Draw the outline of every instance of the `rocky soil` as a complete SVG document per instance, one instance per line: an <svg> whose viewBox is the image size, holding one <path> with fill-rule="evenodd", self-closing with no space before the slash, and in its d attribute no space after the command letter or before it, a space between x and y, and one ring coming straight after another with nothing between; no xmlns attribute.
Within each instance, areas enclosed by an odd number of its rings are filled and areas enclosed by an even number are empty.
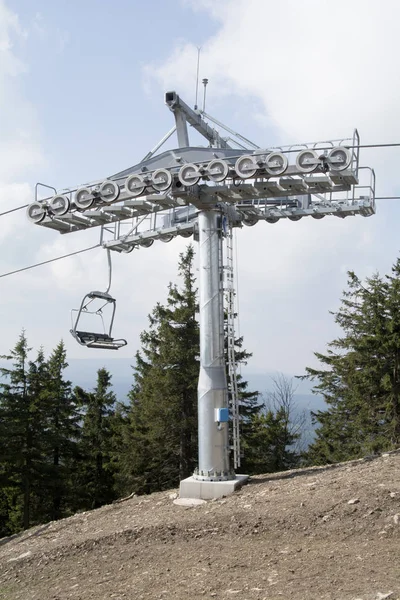
<svg viewBox="0 0 400 600"><path fill-rule="evenodd" d="M0 599L5 600L129 600L167 599L314 600L369 600L400 599L400 450L380 456L329 467L307 469L256 477L232 496L190 507L174 504L176 490L128 499L100 509L34 528L18 535L0 540Z"/></svg>

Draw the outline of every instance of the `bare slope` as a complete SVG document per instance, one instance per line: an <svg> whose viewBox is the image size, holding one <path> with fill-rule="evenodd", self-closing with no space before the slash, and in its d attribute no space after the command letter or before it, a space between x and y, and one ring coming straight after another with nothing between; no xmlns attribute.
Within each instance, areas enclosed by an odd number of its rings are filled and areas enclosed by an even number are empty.
<svg viewBox="0 0 400 600"><path fill-rule="evenodd" d="M6 600L53 600L158 599L237 598L242 600L281 599L305 600L309 599L366 600L400 597L400 450L374 459L351 462L328 468L315 468L255 478L235 495L191 508L174 505L171 492L138 497L42 526L0 541L0 598Z"/></svg>

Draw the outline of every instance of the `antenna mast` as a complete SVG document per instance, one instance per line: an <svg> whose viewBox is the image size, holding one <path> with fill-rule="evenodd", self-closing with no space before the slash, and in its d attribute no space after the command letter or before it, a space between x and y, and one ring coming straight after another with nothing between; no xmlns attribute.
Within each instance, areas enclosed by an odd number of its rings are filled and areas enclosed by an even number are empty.
<svg viewBox="0 0 400 600"><path fill-rule="evenodd" d="M196 84L195 99L194 110L198 110L198 96L199 76L200 56L201 51L201 47L197 47L197 52L198 50L197 57L197 67L196 80Z"/></svg>

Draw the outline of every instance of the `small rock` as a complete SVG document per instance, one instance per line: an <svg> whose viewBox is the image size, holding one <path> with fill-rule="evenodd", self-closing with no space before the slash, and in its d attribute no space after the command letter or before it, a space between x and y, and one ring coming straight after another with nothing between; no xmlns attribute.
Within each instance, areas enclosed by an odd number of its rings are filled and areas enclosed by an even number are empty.
<svg viewBox="0 0 400 600"><path fill-rule="evenodd" d="M187 506L185 507L196 506L201 505L206 503L206 500L194 498L175 498L177 499L173 500L173 504L181 506Z"/></svg>
<svg viewBox="0 0 400 600"><path fill-rule="evenodd" d="M400 514L395 514L393 517L393 522L394 520L395 525L398 525L400 520Z"/></svg>
<svg viewBox="0 0 400 600"><path fill-rule="evenodd" d="M376 600L384 600L388 598L392 597L394 592L382 593L378 592L376 596Z"/></svg>
<svg viewBox="0 0 400 600"><path fill-rule="evenodd" d="M348 502L349 505L353 505L359 503L360 501L360 499L358 498L352 498L354 499L350 499Z"/></svg>
<svg viewBox="0 0 400 600"><path fill-rule="evenodd" d="M28 557L33 553L30 551L28 551L14 558L9 559L7 562L12 562L17 561L24 558Z"/></svg>
<svg viewBox="0 0 400 600"><path fill-rule="evenodd" d="M388 453L383 453L381 456L384 458L388 457L391 455Z"/></svg>
<svg viewBox="0 0 400 600"><path fill-rule="evenodd" d="M391 498L395 498L397 495L397 493L395 492L390 492L390 496Z"/></svg>
<svg viewBox="0 0 400 600"><path fill-rule="evenodd" d="M175 500L178 496L178 494L176 493L173 493L169 494L169 499L171 500Z"/></svg>

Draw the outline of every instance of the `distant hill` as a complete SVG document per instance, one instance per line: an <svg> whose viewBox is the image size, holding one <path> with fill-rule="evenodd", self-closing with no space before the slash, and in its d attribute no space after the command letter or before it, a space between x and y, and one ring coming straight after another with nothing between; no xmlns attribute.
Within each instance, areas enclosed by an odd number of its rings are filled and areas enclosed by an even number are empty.
<svg viewBox="0 0 400 600"><path fill-rule="evenodd" d="M67 375L74 384L89 390L95 386L97 370L102 367L107 368L112 375L112 382L115 394L120 401L124 401L132 384L134 359L119 358L111 359L100 359L69 359L69 366L67 370ZM299 410L318 410L324 408L324 400L319 396L312 394L309 382L295 380L294 385L296 389L295 397ZM272 378L276 373L267 372L265 373L253 373L243 368L242 374L249 384L249 389L259 391L262 395L272 388ZM289 373L288 377L292 377Z"/></svg>

